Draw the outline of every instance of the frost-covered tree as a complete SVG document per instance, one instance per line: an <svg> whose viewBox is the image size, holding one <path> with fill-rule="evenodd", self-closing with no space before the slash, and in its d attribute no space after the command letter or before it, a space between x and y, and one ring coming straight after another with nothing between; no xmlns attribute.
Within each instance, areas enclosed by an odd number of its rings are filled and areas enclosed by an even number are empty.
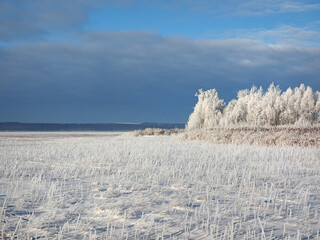
<svg viewBox="0 0 320 240"><path fill-rule="evenodd" d="M231 106L227 106L227 107L223 112L225 113L222 118L221 123L226 126L229 125L237 125L245 123L247 121L247 117L248 113L247 108L248 99L249 91L247 90L242 90L238 92L236 100L232 101L232 104L228 104Z"/></svg>
<svg viewBox="0 0 320 240"><path fill-rule="evenodd" d="M263 101L261 102L263 110L261 114L261 121L262 125L279 125L280 119L281 105L281 101L280 97L281 91L279 87L280 86L276 86L272 83L269 87L263 98Z"/></svg>
<svg viewBox="0 0 320 240"><path fill-rule="evenodd" d="M260 125L261 124L261 120L260 117L263 111L262 101L263 99L263 91L261 86L258 90L257 87L253 86L250 91L248 98L247 109L248 114L247 117L247 122L250 124L256 125Z"/></svg>
<svg viewBox="0 0 320 240"><path fill-rule="evenodd" d="M241 125L249 123L258 124L259 118L258 118L262 110L261 104L260 104L263 94L262 88L258 89L254 86L249 90L240 90L237 95L237 99L231 101L223 111L223 115L221 121L221 125L225 126L234 125Z"/></svg>
<svg viewBox="0 0 320 240"><path fill-rule="evenodd" d="M315 97L311 87L307 87L304 92L301 101L301 115L299 120L303 123L311 124L312 123L317 119L315 119L316 115L315 102Z"/></svg>
<svg viewBox="0 0 320 240"><path fill-rule="evenodd" d="M303 94L305 91L305 85L303 84L301 84L299 88L297 86L294 90L293 99L293 107L292 105L294 112L294 123L302 122L301 121L302 110L301 107L301 102L303 95Z"/></svg>
<svg viewBox="0 0 320 240"><path fill-rule="evenodd" d="M190 116L187 125L187 129L194 129L218 127L239 126L249 125L252 126L265 126L288 125L297 124L302 125L320 123L320 92L313 92L312 87L307 87L303 84L293 90L289 88L282 93L280 88L272 83L264 94L261 86L258 90L254 85L249 91L248 89L239 91L236 99L231 100L225 108L225 104L223 100L219 99L217 91L214 89L205 91L199 90L198 97L198 101L193 112Z"/></svg>
<svg viewBox="0 0 320 240"><path fill-rule="evenodd" d="M289 88L281 95L282 101L282 105L283 103L281 114L280 112L279 123L280 125L284 125L293 124L295 121L296 115L295 117L295 112L293 108L294 103L293 90L290 88Z"/></svg>
<svg viewBox="0 0 320 240"><path fill-rule="evenodd" d="M211 89L206 91L199 89L199 93L194 96L198 96L198 101L194 108L194 112L190 116L186 128L190 130L193 129L206 128L210 128L215 127L219 125L219 121L221 117L224 104L224 100L219 99L217 91L215 89Z"/></svg>
<svg viewBox="0 0 320 240"><path fill-rule="evenodd" d="M320 123L320 93L318 90L315 94L316 103L315 106L315 120L316 118L315 122Z"/></svg>

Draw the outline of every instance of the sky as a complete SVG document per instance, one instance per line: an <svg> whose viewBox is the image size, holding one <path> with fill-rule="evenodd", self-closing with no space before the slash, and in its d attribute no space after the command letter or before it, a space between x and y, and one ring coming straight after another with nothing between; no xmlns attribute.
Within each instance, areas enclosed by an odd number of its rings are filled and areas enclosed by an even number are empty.
<svg viewBox="0 0 320 240"><path fill-rule="evenodd" d="M217 89L219 96L227 102L236 97L237 90L249 88L253 85L261 86L265 89L273 82L284 90L290 87L297 87L302 83L320 91L320 1L270 0L227 0L223 1L213 0L16 0L0 0L0 121L62 123L155 122L186 123L197 100L195 93L200 89Z"/></svg>

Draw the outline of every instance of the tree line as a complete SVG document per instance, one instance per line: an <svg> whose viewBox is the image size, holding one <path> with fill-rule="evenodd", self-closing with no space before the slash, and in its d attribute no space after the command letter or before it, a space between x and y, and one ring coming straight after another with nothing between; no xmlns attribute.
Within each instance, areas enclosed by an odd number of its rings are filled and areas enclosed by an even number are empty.
<svg viewBox="0 0 320 240"><path fill-rule="evenodd" d="M186 128L190 130L195 129L236 126L267 126L290 125L312 125L320 123L320 91L312 91L312 88L303 84L293 89L289 88L285 91L283 91L272 83L266 92L263 91L262 87L258 88L254 86L250 89L240 90L237 95L237 98L232 100L226 105L223 99L219 99L218 92L214 89L203 91L201 88L196 95L198 100L189 118Z"/></svg>

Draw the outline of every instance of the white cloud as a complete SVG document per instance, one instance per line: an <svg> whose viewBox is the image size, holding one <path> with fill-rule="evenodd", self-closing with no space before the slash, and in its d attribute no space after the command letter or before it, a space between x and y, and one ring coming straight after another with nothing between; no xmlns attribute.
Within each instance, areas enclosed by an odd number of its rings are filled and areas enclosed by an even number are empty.
<svg viewBox="0 0 320 240"><path fill-rule="evenodd" d="M307 27L295 27L288 25L282 25L272 29L236 29L226 32L222 34L213 34L214 37L225 39L248 39L260 41L270 45L292 46L307 47L320 47L320 31ZM209 30L208 35L212 35Z"/></svg>
<svg viewBox="0 0 320 240"><path fill-rule="evenodd" d="M222 1L214 0L175 0L159 4L159 2L150 0L148 1L143 1L144 4L153 4L157 6L161 5L164 6L169 7L169 6L178 8L182 6L186 7L190 10L198 12L210 13L215 14L219 13L226 14L253 15L266 15L283 13L296 12L304 12L316 10L320 10L320 3L315 3L308 1L277 0L245 0L247 1L229 0Z"/></svg>
<svg viewBox="0 0 320 240"><path fill-rule="evenodd" d="M224 1L212 0L177 0L167 1L145 0L93 0L89 1L85 0L76 0L72 1L56 0L52 1L34 0L23 1L17 0L2 0L0 3L0 41L5 42L9 42L15 40L38 39L51 33L77 31L83 27L87 22L90 11L100 7L104 8L111 5L117 7L140 6L149 6L166 10L171 9L181 10L182 9L203 14L232 15L265 15L292 12L305 12L315 10L320 10L320 3L313 3L309 1L275 0L252 0L246 1L228 0ZM304 29L309 37L311 33L308 29Z"/></svg>
<svg viewBox="0 0 320 240"><path fill-rule="evenodd" d="M251 15L262 15L275 14L293 12L305 12L313 10L319 10L320 8L320 4L316 3L299 2L295 1L281 0L250 0L252 1L242 2L238 5L238 9L236 12L240 14Z"/></svg>

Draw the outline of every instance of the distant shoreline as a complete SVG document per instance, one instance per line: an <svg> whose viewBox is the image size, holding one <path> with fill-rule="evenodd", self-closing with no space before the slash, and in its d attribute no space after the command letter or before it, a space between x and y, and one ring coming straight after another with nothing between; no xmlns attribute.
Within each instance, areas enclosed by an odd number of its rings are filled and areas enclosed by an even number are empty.
<svg viewBox="0 0 320 240"><path fill-rule="evenodd" d="M31 123L9 122L0 122L0 132L26 131L31 131L42 132L49 131L47 132L62 131L71 131L69 132L76 131L124 131L143 130L147 128L152 128L173 129L175 128L180 129L185 128L185 124L177 123Z"/></svg>

